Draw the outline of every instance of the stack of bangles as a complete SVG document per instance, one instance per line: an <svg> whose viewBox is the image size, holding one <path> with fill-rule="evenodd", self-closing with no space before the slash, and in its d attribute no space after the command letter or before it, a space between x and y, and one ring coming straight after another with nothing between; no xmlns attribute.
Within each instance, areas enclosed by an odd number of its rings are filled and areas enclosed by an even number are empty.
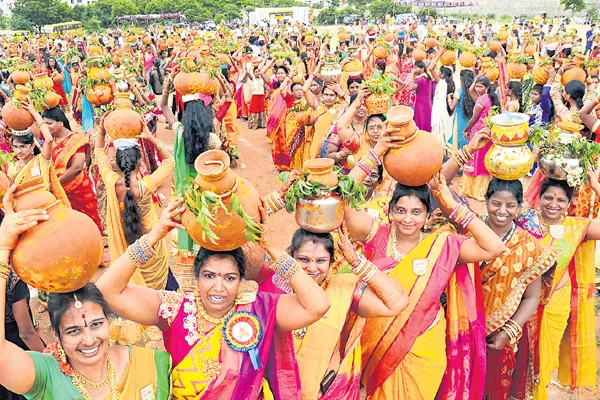
<svg viewBox="0 0 600 400"><path fill-rule="evenodd" d="M449 216L449 219L454 220L456 224L465 229L468 227L468 226L476 216L475 212L471 210L463 202L459 202Z"/></svg>
<svg viewBox="0 0 600 400"><path fill-rule="evenodd" d="M282 195L277 191L270 193L262 199L266 207L267 215L269 217L284 208L286 204L284 200Z"/></svg>
<svg viewBox="0 0 600 400"><path fill-rule="evenodd" d="M381 161L372 148L368 153L363 156L356 164L356 165L368 175L373 171L377 170L379 165L381 165Z"/></svg>
<svg viewBox="0 0 600 400"><path fill-rule="evenodd" d="M11 268L10 265L6 264L7 263L0 262L0 277L5 278L3 279L8 280L10 276L11 272Z"/></svg>
<svg viewBox="0 0 600 400"><path fill-rule="evenodd" d="M507 333L510 339L510 344L512 345L516 344L521 337L523 332L521 326L515 321L511 319L509 319L500 329Z"/></svg>
<svg viewBox="0 0 600 400"><path fill-rule="evenodd" d="M472 155L467 147L468 146L465 146L459 150L453 155L453 159L462 167L468 162L473 159L473 155Z"/></svg>
<svg viewBox="0 0 600 400"><path fill-rule="evenodd" d="M360 253L357 257L350 265L354 274L360 279L367 284L373 277L378 269L375 264L369 261Z"/></svg>
<svg viewBox="0 0 600 400"><path fill-rule="evenodd" d="M299 263L292 257L283 251L279 258L268 267L275 273L272 279L273 283L287 293L292 293L292 288L290 284L291 279L294 277L301 267Z"/></svg>
<svg viewBox="0 0 600 400"><path fill-rule="evenodd" d="M146 264L148 262L154 257L155 253L154 249L148 244L146 235L144 235L127 248L126 252L131 262L139 268Z"/></svg>
<svg viewBox="0 0 600 400"><path fill-rule="evenodd" d="M155 143L154 142L154 146L157 152L160 152L164 147L164 146L161 141L157 139Z"/></svg>

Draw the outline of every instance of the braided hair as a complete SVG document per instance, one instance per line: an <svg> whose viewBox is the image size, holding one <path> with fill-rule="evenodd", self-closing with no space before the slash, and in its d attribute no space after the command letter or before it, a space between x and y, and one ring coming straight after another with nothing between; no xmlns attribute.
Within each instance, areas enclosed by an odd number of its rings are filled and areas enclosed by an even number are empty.
<svg viewBox="0 0 600 400"><path fill-rule="evenodd" d="M517 98L519 105L518 113L523 111L523 88L521 82L515 81L510 81L507 85L507 87Z"/></svg>
<svg viewBox="0 0 600 400"><path fill-rule="evenodd" d="M124 182L127 189L124 200L124 208L122 214L122 222L126 241L129 245L133 243L142 236L143 230L140 210L134 195L130 188L130 175L137 169L138 163L141 158L141 152L137 147L117 150L116 157L117 166L124 174Z"/></svg>

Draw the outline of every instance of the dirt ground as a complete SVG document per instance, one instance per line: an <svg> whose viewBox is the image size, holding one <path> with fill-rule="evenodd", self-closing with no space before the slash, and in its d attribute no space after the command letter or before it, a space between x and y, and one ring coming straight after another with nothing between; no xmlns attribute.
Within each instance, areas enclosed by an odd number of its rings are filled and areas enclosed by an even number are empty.
<svg viewBox="0 0 600 400"><path fill-rule="evenodd" d="M262 196L278 188L280 184L271 158L270 147L265 138L266 130L248 130L246 121L238 120L238 125L240 129L239 146L240 161L234 170L237 174L251 182ZM297 227L294 216L283 211L270 218L267 228L275 244L283 249L289 245L292 236ZM39 313L39 302L37 298L32 298L31 307L35 317L40 323L39 332L47 344L55 341L51 332L47 313ZM171 149L173 144L174 132L165 128L164 118L160 117L157 137ZM549 398L555 400L568 400L569 396L566 390L552 384L549 390ZM163 184L159 191L168 200L171 191L172 181ZM472 204L475 211L480 212L484 210L483 204ZM596 336L599 346L597 352L600 361L600 328L599 328ZM600 327L600 316L597 312L596 326ZM600 309L600 301L597 301L597 310ZM600 393L600 385L598 385L596 393ZM102 273L101 269L96 276Z"/></svg>

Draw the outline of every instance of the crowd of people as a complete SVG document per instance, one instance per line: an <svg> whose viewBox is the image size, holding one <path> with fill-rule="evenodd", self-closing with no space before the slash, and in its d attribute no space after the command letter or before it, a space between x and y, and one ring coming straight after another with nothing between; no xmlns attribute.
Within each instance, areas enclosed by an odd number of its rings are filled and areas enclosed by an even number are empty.
<svg viewBox="0 0 600 400"><path fill-rule="evenodd" d="M492 145L489 118L504 112L527 114L529 129L551 129L561 122L572 122L590 145L600 142L599 36L593 24L583 35L567 27L528 23L499 27L472 21L465 26L410 23L369 26L364 30L340 29L336 37L295 25L231 30L223 27L207 37L190 28L117 31L82 37L67 34L3 43L7 59L1 87L2 118L0 190L5 191L0 229L0 309L5 309L0 335L0 399L360 399L547 399L553 372L574 397L595 398L597 386L595 319L596 240L600 240L600 181L596 164L588 169L586 182L578 185L544 175L535 165L526 179L505 180L492 176L485 159ZM38 292L54 333L51 339L40 337L30 307L30 289L10 266L21 236L50 219L48 210L15 208L21 187L39 179L59 202L91 218L104 239L105 255L94 281L67 293ZM279 188L259 199L260 238L237 248L207 248L196 245L181 219L190 208L187 197L200 178L197 159L210 150L221 150L226 157L212 162L235 169L242 160L253 161L238 148L240 132L261 131L271 150L272 164L263 166L287 177ZM278 248L269 233L270 217L285 208L294 184L303 178L310 160L323 158L365 189L364 203L355 208L345 205L341 227L326 233L297 228L287 249ZM383 164L385 156L408 145L399 128L388 121L388 109L399 106L410 111L415 128L432 133L446 156L440 170L427 185L409 186L395 181ZM136 137L112 138L106 122L114 109L91 98L93 85L108 85L116 103L128 98L142 126ZM50 78L59 103L42 108L30 92L43 78ZM188 292L172 269L174 258L191 257L195 286ZM182 77L192 71L210 71L210 83L190 83L182 93ZM159 119L175 134L173 150L155 137ZM387 108L372 113L367 104L370 96L389 92ZM524 55L532 57L525 73L514 79L508 66ZM18 110L31 119L26 130L10 126ZM174 182L170 199L158 193L159 186ZM29 71L33 83L20 83L15 71ZM108 75L98 79L98 68L108 55ZM578 68L586 76L565 81ZM213 195L200 198L205 203L227 195ZM242 183L236 177L227 197ZM542 77L536 68L549 65ZM486 210L478 216L470 207Z"/></svg>

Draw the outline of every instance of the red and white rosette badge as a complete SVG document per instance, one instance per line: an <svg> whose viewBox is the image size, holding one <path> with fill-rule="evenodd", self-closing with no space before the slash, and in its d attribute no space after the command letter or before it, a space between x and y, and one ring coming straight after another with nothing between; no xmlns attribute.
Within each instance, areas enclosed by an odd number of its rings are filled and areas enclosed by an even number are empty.
<svg viewBox="0 0 600 400"><path fill-rule="evenodd" d="M255 314L247 311L237 311L227 318L223 326L223 336L228 345L234 350L248 353L251 359L252 365L256 371L262 366L258 351L258 346L263 335L262 327L258 318Z"/></svg>

